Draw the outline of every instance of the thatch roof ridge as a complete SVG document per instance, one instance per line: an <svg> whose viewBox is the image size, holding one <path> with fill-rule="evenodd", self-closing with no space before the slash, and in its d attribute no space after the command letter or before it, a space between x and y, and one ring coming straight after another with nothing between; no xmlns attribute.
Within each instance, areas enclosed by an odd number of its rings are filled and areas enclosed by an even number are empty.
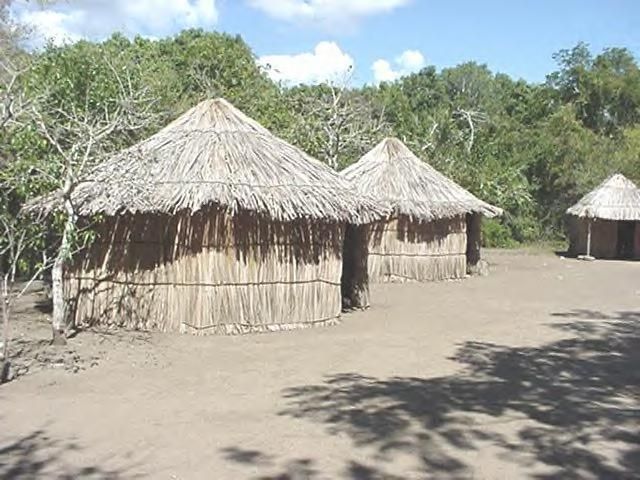
<svg viewBox="0 0 640 480"><path fill-rule="evenodd" d="M436 218L445 218L468 213L480 213L489 217L501 215L502 210L481 200L419 158L399 139L391 137L384 139L375 147L358 161L341 172L342 176L350 182L363 194L367 194L383 203L397 214L402 214L421 220L430 220Z"/></svg>
<svg viewBox="0 0 640 480"><path fill-rule="evenodd" d="M136 213L173 213L179 211L197 211L210 204L216 204L233 212L243 210L266 215L276 220L289 221L303 217L332 221L370 222L385 212L376 203L353 192L351 186L328 166L278 137L223 99L205 100L192 108L155 134L97 166L73 192L72 200L80 215ZM54 209L59 205L59 196L55 194L36 201L35 208Z"/></svg>
<svg viewBox="0 0 640 480"><path fill-rule="evenodd" d="M254 119L248 116L243 112L232 105L230 102L223 98L216 98L205 100L187 110L186 112L175 119L157 133L165 131L192 131L196 132L213 131L220 133L230 133L239 132L259 134L274 136L271 132Z"/></svg>
<svg viewBox="0 0 640 480"><path fill-rule="evenodd" d="M597 218L606 220L627 221L640 221L640 190L633 181L627 179L624 175L617 173L608 177L593 190L586 194L574 205L567 209L567 214L585 218Z"/></svg>

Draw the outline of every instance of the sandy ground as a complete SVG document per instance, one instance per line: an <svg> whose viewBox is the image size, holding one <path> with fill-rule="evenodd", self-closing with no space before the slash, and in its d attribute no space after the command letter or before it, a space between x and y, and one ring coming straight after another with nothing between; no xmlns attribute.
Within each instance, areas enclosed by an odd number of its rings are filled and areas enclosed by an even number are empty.
<svg viewBox="0 0 640 480"><path fill-rule="evenodd" d="M488 252L492 276L455 282L374 286L372 309L347 315L338 327L243 337L196 337L119 332L115 334L84 332L72 339L67 350L54 352L36 339L48 336L43 315L22 309L16 332L23 354L31 348L39 349L40 358L64 357L52 369L48 362L22 361L23 377L0 387L0 478L302 479L307 478L395 479L640 478L640 262L582 262L539 253Z"/></svg>

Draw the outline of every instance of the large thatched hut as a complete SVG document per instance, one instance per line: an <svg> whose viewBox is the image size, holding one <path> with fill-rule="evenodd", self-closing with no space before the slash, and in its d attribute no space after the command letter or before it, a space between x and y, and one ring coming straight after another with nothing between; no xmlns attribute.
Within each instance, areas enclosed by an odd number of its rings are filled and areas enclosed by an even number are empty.
<svg viewBox="0 0 640 480"><path fill-rule="evenodd" d="M354 164L343 171L342 175L360 192L371 196L387 206L392 213L388 218L371 226L369 246L369 277L371 281L392 281L415 280L421 281L460 278L467 274L467 267L477 265L480 260L481 216L493 217L502 213L500 209L482 201L417 157L397 138L387 138Z"/></svg>
<svg viewBox="0 0 640 480"><path fill-rule="evenodd" d="M371 221L378 209L351 191L348 185L335 171L274 135L221 98L200 103L154 135L100 165L73 192L72 202L83 219L103 215L94 243L65 269L65 297L74 304L73 313L76 323L115 324L131 328L189 332L197 334L218 333L228 334L282 330L335 323L341 312L343 295L366 292L366 244L357 244L350 254L349 265L343 266L343 239L347 224ZM41 208L56 208L57 198L55 194L39 203Z"/></svg>
<svg viewBox="0 0 640 480"><path fill-rule="evenodd" d="M570 255L584 255L588 257L607 258L640 259L640 191L634 183L620 174L615 174L606 179L595 189L587 194L566 211L569 216Z"/></svg>

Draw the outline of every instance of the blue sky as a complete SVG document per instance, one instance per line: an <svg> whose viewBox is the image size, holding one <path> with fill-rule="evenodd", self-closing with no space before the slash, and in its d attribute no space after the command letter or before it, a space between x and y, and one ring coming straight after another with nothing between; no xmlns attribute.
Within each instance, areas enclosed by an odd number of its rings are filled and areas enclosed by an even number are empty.
<svg viewBox="0 0 640 480"><path fill-rule="evenodd" d="M310 83L344 76L352 63L354 83L367 83L393 79L429 64L441 68L472 60L488 64L491 69L539 83L555 67L552 54L562 48L569 48L584 40L596 51L612 46L627 47L640 58L640 0L485 0L481 1L377 0L68 0L42 8L23 3L18 4L15 16L35 24L43 36L53 37L59 41L72 41L78 38L101 39L114 31L156 37L170 35L184 28L193 27L237 33L243 36L264 65L269 64L273 78L289 83Z"/></svg>

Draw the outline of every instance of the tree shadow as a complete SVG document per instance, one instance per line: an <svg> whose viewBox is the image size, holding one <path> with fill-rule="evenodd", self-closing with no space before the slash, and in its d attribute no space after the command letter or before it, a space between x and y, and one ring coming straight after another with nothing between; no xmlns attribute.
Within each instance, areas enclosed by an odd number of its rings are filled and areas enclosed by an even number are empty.
<svg viewBox="0 0 640 480"><path fill-rule="evenodd" d="M257 466L264 465L271 465L274 461L273 457L258 450L246 449L233 446L235 447L227 447L222 449L221 452L226 459L232 462L237 463Z"/></svg>
<svg viewBox="0 0 640 480"><path fill-rule="evenodd" d="M228 461L264 471L270 470L276 472L269 475L259 475L254 477L255 480L292 480L313 479L318 477L319 472L315 467L315 462L308 458L289 460L284 461L273 456L257 450L247 449L234 446L221 449L222 456Z"/></svg>
<svg viewBox="0 0 640 480"><path fill-rule="evenodd" d="M89 479L103 480L124 478L136 478L139 476L121 469L110 469L95 465L81 467L69 465L64 461L64 457L70 454L81 452L82 448L73 441L63 441L52 438L45 430L40 429L22 437L0 443L0 478L8 480L21 479L46 478L62 480Z"/></svg>
<svg viewBox="0 0 640 480"><path fill-rule="evenodd" d="M614 478L635 478L640 468L640 369L640 312L620 312L614 315L582 310L552 314L573 321L556 326L574 336L538 347L514 347L478 342L465 342L452 359L464 366L460 372L450 376L431 378L405 377L378 378L352 373L328 376L323 383L287 389L284 393L289 405L279 414L326 424L330 433L348 435L356 447L374 448L381 463L392 462L397 455L410 455L423 475L435 478L460 478L474 475L474 452L497 451L500 461L514 463L531 477L543 479Z"/></svg>
<svg viewBox="0 0 640 480"><path fill-rule="evenodd" d="M250 467L256 470L271 471L276 473L255 476L253 480L310 480L329 477L320 471L316 461L308 458L284 460L257 450L234 447L226 447L221 450L222 456L228 461ZM345 464L339 478L355 480L398 480L405 478L394 475L375 467L351 460Z"/></svg>

